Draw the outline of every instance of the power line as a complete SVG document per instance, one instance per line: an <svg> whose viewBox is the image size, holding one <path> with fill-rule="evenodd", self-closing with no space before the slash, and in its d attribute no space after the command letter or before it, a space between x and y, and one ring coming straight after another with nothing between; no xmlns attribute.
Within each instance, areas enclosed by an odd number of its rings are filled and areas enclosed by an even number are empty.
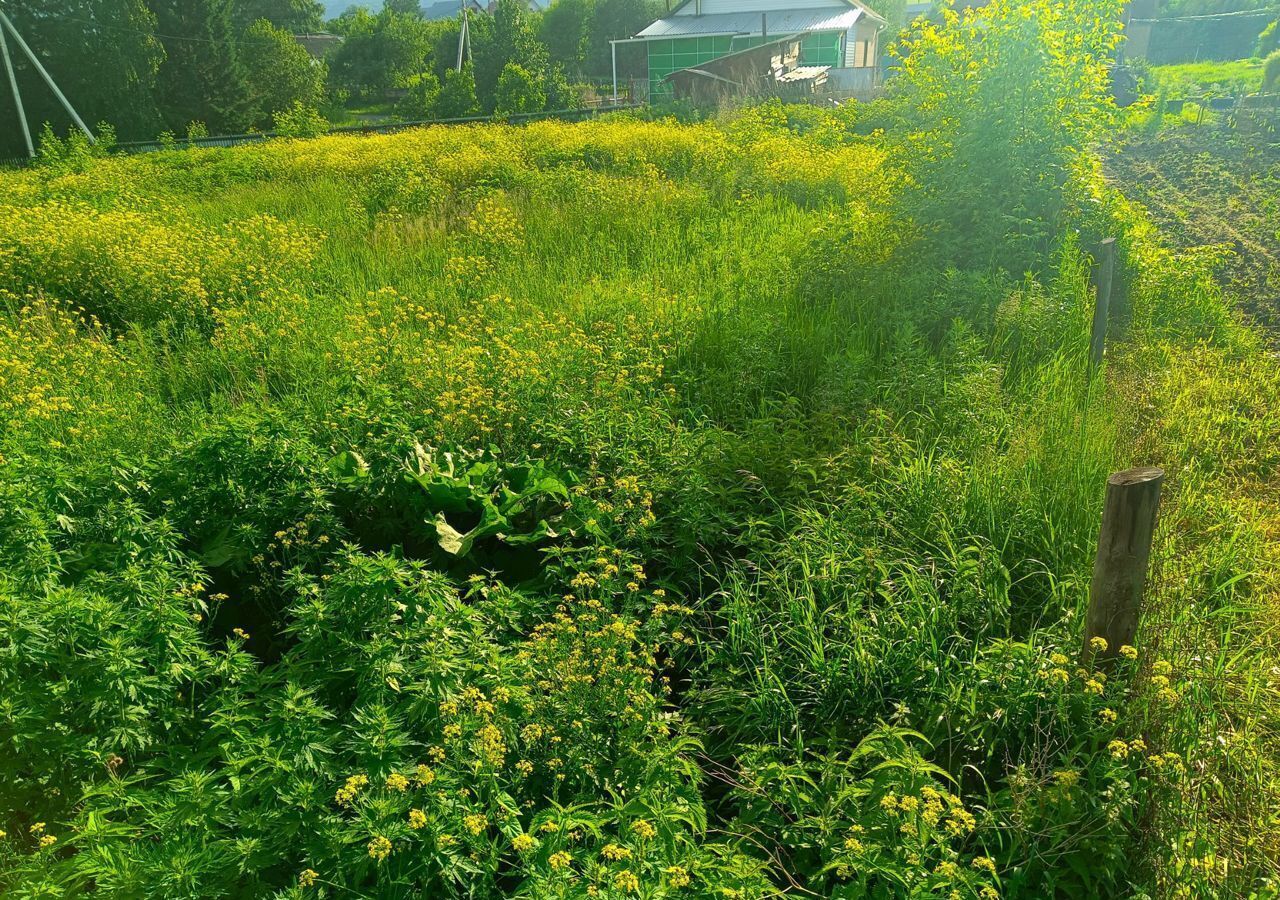
<svg viewBox="0 0 1280 900"><path fill-rule="evenodd" d="M98 28L108 29L166 40L174 40L215 44L224 42L219 40L183 35L176 35L131 28L65 16L57 16L58 21L89 25ZM253 45L274 46L275 42L267 40L246 40L239 38L229 38L225 43L237 44L241 46Z"/></svg>

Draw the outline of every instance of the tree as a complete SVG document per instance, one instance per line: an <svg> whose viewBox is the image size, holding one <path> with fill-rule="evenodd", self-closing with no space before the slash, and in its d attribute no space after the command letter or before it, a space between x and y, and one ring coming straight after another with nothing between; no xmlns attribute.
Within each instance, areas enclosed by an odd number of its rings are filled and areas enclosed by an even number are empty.
<svg viewBox="0 0 1280 900"><path fill-rule="evenodd" d="M403 118L409 120L418 120L434 118L439 115L439 104L441 92L441 83L433 72L425 72L410 79L405 97L396 105L396 113Z"/></svg>
<svg viewBox="0 0 1280 900"><path fill-rule="evenodd" d="M923 239L920 253L933 255L941 265L993 266L1017 273L1033 270L1061 229L1070 204L1083 200L1076 194L1079 151L1104 135L1113 112L1107 68L1120 41L1120 0L993 0L984 7L945 11L942 22L927 22L912 30L898 46L899 72L889 86L891 105L902 119L890 129L906 164L912 189L900 192L904 219L919 224Z"/></svg>
<svg viewBox="0 0 1280 900"><path fill-rule="evenodd" d="M403 16L411 16L417 18L422 18L422 12L419 0L383 0L383 7L384 11Z"/></svg>
<svg viewBox="0 0 1280 900"><path fill-rule="evenodd" d="M440 118L455 118L475 115L479 113L474 76L471 66L465 64L461 71L452 70L447 73L441 89L437 106L437 113Z"/></svg>
<svg viewBox="0 0 1280 900"><path fill-rule="evenodd" d="M263 125L277 112L288 109L299 103L307 107L316 107L322 99L325 77L325 65L312 59L303 47L287 32L274 26L264 19L254 23L244 33L244 58L254 124Z"/></svg>
<svg viewBox="0 0 1280 900"><path fill-rule="evenodd" d="M424 21L417 16L400 13L387 9L375 16L361 8L334 21L334 25L345 39L331 59L330 72L332 86L362 97L378 96L390 88L406 86L410 78L432 69L439 24Z"/></svg>
<svg viewBox="0 0 1280 900"><path fill-rule="evenodd" d="M1256 51L1256 55L1260 57L1266 57L1271 53L1280 49L1280 16L1265 27L1259 36Z"/></svg>
<svg viewBox="0 0 1280 900"><path fill-rule="evenodd" d="M594 0L557 0L541 17L539 25L539 36L548 49L550 60L560 65L568 72L581 75L585 70L591 25L595 13Z"/></svg>
<svg viewBox="0 0 1280 900"><path fill-rule="evenodd" d="M166 56L157 76L160 113L171 129L179 130L192 120L204 122L214 134L242 130L252 123L253 109L234 20L233 0L151 0Z"/></svg>
<svg viewBox="0 0 1280 900"><path fill-rule="evenodd" d="M631 37L660 15L659 5L648 0L595 0L594 10L588 42L587 68L592 74L605 75L611 72L612 64L611 40Z"/></svg>
<svg viewBox="0 0 1280 900"><path fill-rule="evenodd" d="M165 52L156 34L156 18L144 0L26 0L2 4L5 11L86 122L108 121L115 126L122 140L152 138L161 126L156 104L156 79ZM33 135L42 123L49 122L62 134L72 125L71 119L11 39L9 47ZM8 87L0 78L0 157L26 154Z"/></svg>
<svg viewBox="0 0 1280 900"><path fill-rule="evenodd" d="M517 63L511 62L505 66L499 78L495 95L495 112L499 115L506 115L541 111L545 107L547 99L541 79Z"/></svg>
<svg viewBox="0 0 1280 900"><path fill-rule="evenodd" d="M549 61L546 47L538 39L533 22L522 0L500 0L493 15L492 40L484 43L474 42L476 92L486 110L492 110L501 73L509 63L516 63L540 79L546 77Z"/></svg>
<svg viewBox="0 0 1280 900"><path fill-rule="evenodd" d="M259 20L265 19L277 28L293 33L307 33L319 31L323 26L325 9L323 4L314 0L237 0L236 18L240 28L247 29Z"/></svg>

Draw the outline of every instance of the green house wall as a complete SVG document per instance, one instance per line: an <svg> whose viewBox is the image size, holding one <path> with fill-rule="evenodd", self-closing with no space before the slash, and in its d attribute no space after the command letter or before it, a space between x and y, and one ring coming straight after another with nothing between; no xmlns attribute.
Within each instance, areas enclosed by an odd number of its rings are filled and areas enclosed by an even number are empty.
<svg viewBox="0 0 1280 900"><path fill-rule="evenodd" d="M702 64L733 52L751 48L777 38L719 36L664 39L647 42L649 83L651 99L669 98L672 94L672 86L662 82L672 72ZM800 65L823 65L836 67L843 65L843 31L808 34L801 40Z"/></svg>

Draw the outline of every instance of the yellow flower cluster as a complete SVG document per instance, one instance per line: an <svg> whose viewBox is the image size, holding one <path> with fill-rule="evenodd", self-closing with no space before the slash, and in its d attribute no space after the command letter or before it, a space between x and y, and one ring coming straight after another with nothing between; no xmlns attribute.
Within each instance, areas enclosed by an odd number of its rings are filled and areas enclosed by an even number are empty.
<svg viewBox="0 0 1280 900"><path fill-rule="evenodd" d="M391 853L393 848L390 840L384 836L378 836L374 837L368 844L368 855L375 860L379 862L384 861Z"/></svg>
<svg viewBox="0 0 1280 900"><path fill-rule="evenodd" d="M335 800L339 806L349 806L363 789L368 786L369 780L367 776L362 774L348 777L345 784L335 793Z"/></svg>

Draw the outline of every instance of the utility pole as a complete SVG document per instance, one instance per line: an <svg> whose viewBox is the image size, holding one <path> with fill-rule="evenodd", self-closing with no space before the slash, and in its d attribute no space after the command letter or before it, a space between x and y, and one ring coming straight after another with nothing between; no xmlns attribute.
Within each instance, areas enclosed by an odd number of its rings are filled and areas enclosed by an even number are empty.
<svg viewBox="0 0 1280 900"><path fill-rule="evenodd" d="M6 27L18 45L79 128L91 144L96 144L95 137L44 67L36 55L27 44L2 9L0 7L0 38ZM10 64L9 71L11 82L16 97L17 85ZM9 62L6 44L5 52L6 64ZM18 105L21 112L21 103L19 99ZM23 119L25 132L25 116ZM28 134L28 144L30 144L29 133Z"/></svg>
<svg viewBox="0 0 1280 900"><path fill-rule="evenodd" d="M36 155L30 132L9 51L4 28L0 26L0 53L2 53L22 132L29 157L34 159Z"/></svg>
<svg viewBox="0 0 1280 900"><path fill-rule="evenodd" d="M462 17L459 38L456 70L461 73L464 62L464 51L466 60L470 60L471 54L468 11L466 5L466 0L461 0L460 4Z"/></svg>

